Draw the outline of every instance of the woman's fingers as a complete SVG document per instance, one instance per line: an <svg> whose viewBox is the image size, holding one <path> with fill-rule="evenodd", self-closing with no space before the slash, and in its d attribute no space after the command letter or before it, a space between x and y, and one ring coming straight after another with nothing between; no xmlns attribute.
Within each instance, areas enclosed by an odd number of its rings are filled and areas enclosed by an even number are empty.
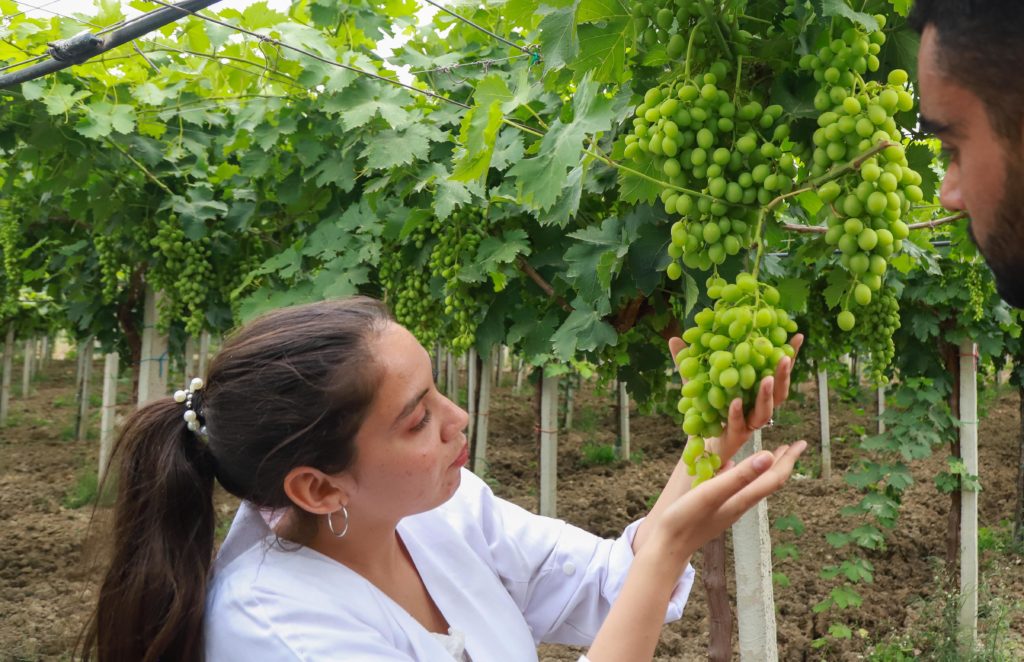
<svg viewBox="0 0 1024 662"><path fill-rule="evenodd" d="M681 351L686 347L685 343L680 337L674 337L669 339L668 343L669 345L670 353L674 361L680 351Z"/></svg>
<svg viewBox="0 0 1024 662"><path fill-rule="evenodd" d="M797 460L808 445L802 440L788 446L779 446L771 456L766 452L758 453L744 462L754 460L759 457L771 458L770 467L764 470L727 500L720 509L722 515L734 521L759 501L773 493L783 486L790 476Z"/></svg>
<svg viewBox="0 0 1024 662"><path fill-rule="evenodd" d="M776 379L773 377L767 377L761 381L753 409L747 419L747 425L750 430L758 429L768 423L772 416L774 410L775 402L774 394ZM783 360L789 359L785 356Z"/></svg>
<svg viewBox="0 0 1024 662"><path fill-rule="evenodd" d="M804 341L804 336L796 333L790 341L790 345L794 348L795 352L793 358L784 357L777 368L775 378L775 382L774 399L776 404L780 404L785 401L788 397L790 386L790 379L795 360Z"/></svg>

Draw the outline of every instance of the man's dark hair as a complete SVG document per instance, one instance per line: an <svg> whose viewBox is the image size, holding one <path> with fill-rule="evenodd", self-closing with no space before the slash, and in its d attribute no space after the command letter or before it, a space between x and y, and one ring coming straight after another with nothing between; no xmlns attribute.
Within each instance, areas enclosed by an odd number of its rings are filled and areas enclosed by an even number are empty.
<svg viewBox="0 0 1024 662"><path fill-rule="evenodd" d="M916 0L907 22L920 33L930 24L937 31L938 65L954 82L976 94L984 104L995 129L1010 140L1019 141L1022 136L1021 120L1024 109L1024 0Z"/></svg>

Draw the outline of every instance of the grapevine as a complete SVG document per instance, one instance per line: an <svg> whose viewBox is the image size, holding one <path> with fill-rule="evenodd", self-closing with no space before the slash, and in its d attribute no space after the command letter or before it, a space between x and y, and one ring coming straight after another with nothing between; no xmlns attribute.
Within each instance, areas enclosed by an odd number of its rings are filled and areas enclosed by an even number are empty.
<svg viewBox="0 0 1024 662"><path fill-rule="evenodd" d="M894 334L901 327L898 302L892 290L884 289L862 308L860 323L852 330L850 340L856 346L867 350L868 356L866 365L872 382L877 385L889 383L886 373L895 355Z"/></svg>

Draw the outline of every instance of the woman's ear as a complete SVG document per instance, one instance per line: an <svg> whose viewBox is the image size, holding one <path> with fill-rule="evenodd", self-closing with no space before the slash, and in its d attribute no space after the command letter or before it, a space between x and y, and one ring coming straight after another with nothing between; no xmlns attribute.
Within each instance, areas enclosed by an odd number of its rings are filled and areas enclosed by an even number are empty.
<svg viewBox="0 0 1024 662"><path fill-rule="evenodd" d="M284 480L284 490L289 499L298 507L305 511L315 514L324 515L338 510L349 502L349 494L340 476L333 476L308 466L301 466L293 469L287 474Z"/></svg>

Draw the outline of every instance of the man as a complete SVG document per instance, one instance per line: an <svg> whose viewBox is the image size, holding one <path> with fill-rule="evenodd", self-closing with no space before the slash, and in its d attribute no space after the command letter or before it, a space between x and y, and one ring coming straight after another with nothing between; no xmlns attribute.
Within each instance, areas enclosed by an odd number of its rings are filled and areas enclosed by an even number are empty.
<svg viewBox="0 0 1024 662"><path fill-rule="evenodd" d="M938 137L949 157L949 166L941 188L940 200L947 209L966 211L971 218L969 232L994 274L999 294L1012 306L1024 309L1024 0L917 0L908 21L922 36L919 57L918 85L922 128Z"/></svg>

